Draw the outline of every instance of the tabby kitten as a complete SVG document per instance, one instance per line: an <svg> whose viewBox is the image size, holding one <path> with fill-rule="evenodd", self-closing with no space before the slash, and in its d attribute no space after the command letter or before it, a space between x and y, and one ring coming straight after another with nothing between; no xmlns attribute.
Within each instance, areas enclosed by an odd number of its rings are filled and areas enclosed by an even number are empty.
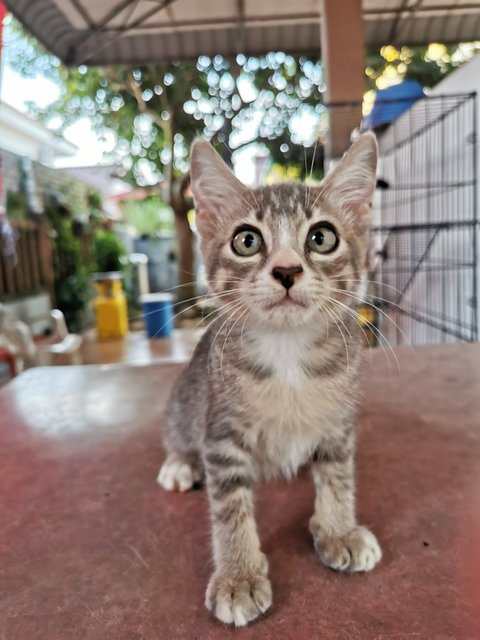
<svg viewBox="0 0 480 640"><path fill-rule="evenodd" d="M254 517L253 488L256 481L281 475L292 476L302 464L311 465L316 492L314 512L309 524L318 557L333 570L370 571L381 559L381 550L373 533L356 523L354 492L354 418L362 348L353 306L366 258L372 194L375 186L376 144L373 134L365 133L357 140L333 171L316 187L299 184L280 184L251 190L238 181L207 142L195 141L191 154L191 183L196 207L202 254L212 292L223 309L201 338L189 366L176 382L168 407L164 439L168 454L157 479L164 489L186 491L205 477L211 512L215 569L206 593L206 605L222 622L244 625L265 612L273 602L267 560L261 550Z"/></svg>

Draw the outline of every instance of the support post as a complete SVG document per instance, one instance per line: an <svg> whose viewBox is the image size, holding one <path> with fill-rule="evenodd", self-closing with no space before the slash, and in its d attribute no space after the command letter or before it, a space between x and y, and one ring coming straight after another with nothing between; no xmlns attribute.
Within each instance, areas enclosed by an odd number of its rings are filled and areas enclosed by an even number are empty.
<svg viewBox="0 0 480 640"><path fill-rule="evenodd" d="M323 64L326 82L326 100L329 111L330 126L326 150L326 161L338 159L348 147L352 130L360 124L362 115L361 110L361 103L365 85L364 76L365 61L364 56L364 37L362 7L362 0L321 0L321 44Z"/></svg>

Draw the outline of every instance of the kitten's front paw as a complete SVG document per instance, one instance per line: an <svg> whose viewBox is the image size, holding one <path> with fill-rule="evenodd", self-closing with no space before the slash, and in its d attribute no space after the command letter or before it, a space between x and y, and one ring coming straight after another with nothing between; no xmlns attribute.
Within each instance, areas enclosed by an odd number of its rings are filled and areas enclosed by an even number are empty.
<svg viewBox="0 0 480 640"><path fill-rule="evenodd" d="M315 548L319 557L323 563L335 570L353 572L364 572L372 570L382 557L381 549L373 533L364 527L358 526L346 535L337 538L331 537L316 536L314 532L314 540Z"/></svg>
<svg viewBox="0 0 480 640"><path fill-rule="evenodd" d="M202 480L202 471L185 459L180 455L176 453L170 453L161 468L157 478L158 484L168 491L178 490L182 492L190 490L194 485Z"/></svg>
<svg viewBox="0 0 480 640"><path fill-rule="evenodd" d="M272 594L270 582L266 576L259 573L238 577L233 577L220 573L215 573L210 580L206 595L206 605L220 621L242 627L267 611L272 602Z"/></svg>

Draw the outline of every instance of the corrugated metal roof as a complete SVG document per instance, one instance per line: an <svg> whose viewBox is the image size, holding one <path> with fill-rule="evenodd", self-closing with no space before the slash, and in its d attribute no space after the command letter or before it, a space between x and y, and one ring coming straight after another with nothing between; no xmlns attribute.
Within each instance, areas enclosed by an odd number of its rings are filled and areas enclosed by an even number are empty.
<svg viewBox="0 0 480 640"><path fill-rule="evenodd" d="M273 49L296 53L320 51L321 4L319 0L220 0L6 0L7 6L46 47L69 65L137 64L164 60L194 58L200 55L260 54ZM480 39L480 0L471 2L435 0L364 0L363 4L366 44L368 48L377 48L383 44L406 45L419 45L431 42L455 43Z"/></svg>

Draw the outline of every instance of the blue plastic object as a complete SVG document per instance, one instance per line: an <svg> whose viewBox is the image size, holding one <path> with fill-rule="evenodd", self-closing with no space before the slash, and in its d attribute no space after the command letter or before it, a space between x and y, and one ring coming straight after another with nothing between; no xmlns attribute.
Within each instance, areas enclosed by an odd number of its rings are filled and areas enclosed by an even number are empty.
<svg viewBox="0 0 480 640"><path fill-rule="evenodd" d="M374 129L393 122L413 105L418 100L424 97L424 91L422 86L415 80L404 80L403 82L384 89L377 92L373 108L370 114L364 118L364 127Z"/></svg>
<svg viewBox="0 0 480 640"><path fill-rule="evenodd" d="M152 293L141 296L140 301L143 311L146 330L149 338L161 338L168 337L172 334L173 328L173 295L162 293Z"/></svg>

